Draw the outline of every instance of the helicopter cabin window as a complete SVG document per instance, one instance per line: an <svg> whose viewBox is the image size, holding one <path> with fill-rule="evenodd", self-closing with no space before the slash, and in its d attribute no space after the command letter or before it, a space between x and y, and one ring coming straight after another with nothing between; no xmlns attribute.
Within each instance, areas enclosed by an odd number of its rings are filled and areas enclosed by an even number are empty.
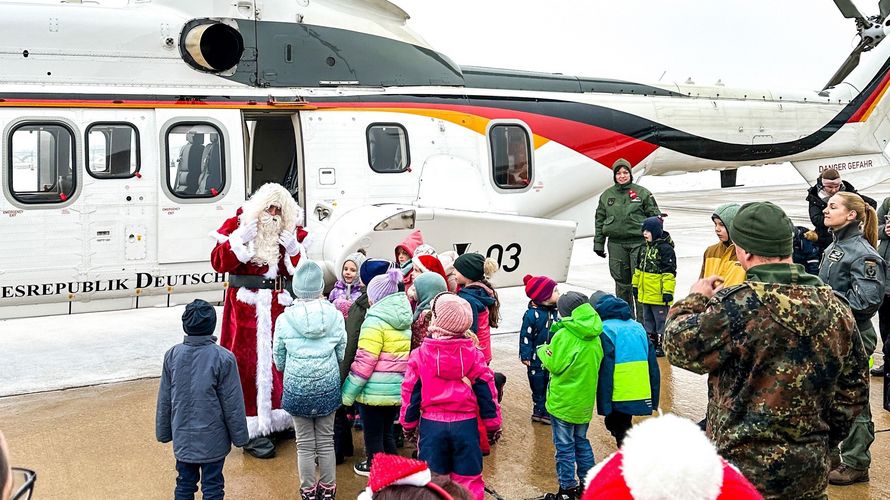
<svg viewBox="0 0 890 500"><path fill-rule="evenodd" d="M11 130L8 147L8 178L10 194L19 202L29 204L63 203L72 197L76 191L75 150L74 133L65 125L54 123L23 123Z"/></svg>
<svg viewBox="0 0 890 500"><path fill-rule="evenodd" d="M392 124L374 123L367 128L367 141L369 164L372 170L379 173L397 173L406 171L410 163L407 131L401 124Z"/></svg>
<svg viewBox="0 0 890 500"><path fill-rule="evenodd" d="M532 177L532 155L530 139L527 131L524 127L517 125L495 125L490 129L489 138L492 158L493 178L497 187L503 189L522 189L528 186Z"/></svg>
<svg viewBox="0 0 890 500"><path fill-rule="evenodd" d="M124 123L95 123L88 128L86 134L85 148L87 152L87 173L96 178L132 178L140 168L139 136L134 126Z"/></svg>
<svg viewBox="0 0 890 500"><path fill-rule="evenodd" d="M166 134L167 187L174 196L181 198L212 198L220 194L225 186L224 147L222 135L218 128L208 123L185 123L171 127Z"/></svg>

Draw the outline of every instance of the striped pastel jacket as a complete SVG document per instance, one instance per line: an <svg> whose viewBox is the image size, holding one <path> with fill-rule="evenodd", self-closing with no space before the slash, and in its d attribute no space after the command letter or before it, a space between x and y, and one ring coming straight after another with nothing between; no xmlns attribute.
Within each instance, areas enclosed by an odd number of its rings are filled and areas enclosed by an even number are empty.
<svg viewBox="0 0 890 500"><path fill-rule="evenodd" d="M401 402L401 385L403 381L410 349L412 314L411 308L405 292L398 292L382 299L370 307L362 324L358 342L358 351L342 389L342 400L344 405L351 405L355 402L373 406L399 406Z"/></svg>

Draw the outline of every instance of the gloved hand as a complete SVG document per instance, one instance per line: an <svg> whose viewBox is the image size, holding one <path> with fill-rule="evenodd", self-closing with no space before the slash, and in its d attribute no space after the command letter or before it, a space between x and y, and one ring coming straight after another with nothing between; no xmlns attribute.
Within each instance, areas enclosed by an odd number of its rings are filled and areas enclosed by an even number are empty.
<svg viewBox="0 0 890 500"><path fill-rule="evenodd" d="M405 443L416 443L417 435L416 428L409 429L407 428L403 428L403 434Z"/></svg>
<svg viewBox="0 0 890 500"><path fill-rule="evenodd" d="M289 256L295 256L299 251L299 247L294 233L289 231L282 231L279 236L279 242L284 248L286 252Z"/></svg>
<svg viewBox="0 0 890 500"><path fill-rule="evenodd" d="M243 244L247 245L246 244L254 240L257 235L258 230L257 227L257 220L252 220L248 225L240 226L235 232L237 232Z"/></svg>
<svg viewBox="0 0 890 500"><path fill-rule="evenodd" d="M496 429L498 430L488 432L487 435L488 441L490 445L494 445L495 444L501 439L502 435L502 430L500 429Z"/></svg>
<svg viewBox="0 0 890 500"><path fill-rule="evenodd" d="M600 257L602 258L606 258L607 256L606 252L603 250L594 250L594 253Z"/></svg>
<svg viewBox="0 0 890 500"><path fill-rule="evenodd" d="M671 303L673 300L673 295L669 293L664 293L663 296L663 302L666 303Z"/></svg>

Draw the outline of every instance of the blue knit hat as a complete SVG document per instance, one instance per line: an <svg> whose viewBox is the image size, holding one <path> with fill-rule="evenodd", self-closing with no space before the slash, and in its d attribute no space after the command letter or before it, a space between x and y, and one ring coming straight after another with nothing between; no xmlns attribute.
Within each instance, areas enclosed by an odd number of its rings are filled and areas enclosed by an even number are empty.
<svg viewBox="0 0 890 500"><path fill-rule="evenodd" d="M373 278L386 272L392 264L388 261L383 259L369 259L361 264L359 273L362 283L367 286Z"/></svg>
<svg viewBox="0 0 890 500"><path fill-rule="evenodd" d="M183 330L188 335L211 335L215 330L217 319L215 309L207 302L201 299L196 299L187 305L182 315Z"/></svg>
<svg viewBox="0 0 890 500"><path fill-rule="evenodd" d="M651 233L653 241L660 239L663 235L663 220L659 217L648 217L642 224L642 231L648 231Z"/></svg>
<svg viewBox="0 0 890 500"><path fill-rule="evenodd" d="M298 299L306 300L319 298L324 288L324 276L321 267L315 262L311 260L304 260L297 268L293 278L292 289L295 297Z"/></svg>

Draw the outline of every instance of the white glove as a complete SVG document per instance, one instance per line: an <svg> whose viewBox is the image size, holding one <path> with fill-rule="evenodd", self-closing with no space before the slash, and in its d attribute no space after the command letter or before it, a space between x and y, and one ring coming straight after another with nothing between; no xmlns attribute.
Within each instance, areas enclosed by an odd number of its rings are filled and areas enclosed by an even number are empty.
<svg viewBox="0 0 890 500"><path fill-rule="evenodd" d="M293 232L284 231L279 234L279 242L284 248L286 252L289 256L295 256L299 251L299 245Z"/></svg>
<svg viewBox="0 0 890 500"><path fill-rule="evenodd" d="M243 244L245 245L254 240L257 235L258 231L257 226L257 220L254 220L246 225L239 227L237 231Z"/></svg>

